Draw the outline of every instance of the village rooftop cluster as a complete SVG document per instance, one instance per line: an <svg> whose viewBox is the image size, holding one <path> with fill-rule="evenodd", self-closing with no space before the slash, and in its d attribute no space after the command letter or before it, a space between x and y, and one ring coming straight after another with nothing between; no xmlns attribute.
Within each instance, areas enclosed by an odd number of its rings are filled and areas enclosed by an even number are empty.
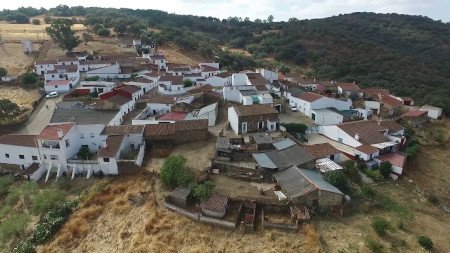
<svg viewBox="0 0 450 253"><path fill-rule="evenodd" d="M191 187L179 187L167 198L166 207L200 221L233 228L237 225L237 213L244 213L244 222L250 230L254 228L256 203L266 204L265 215L269 215L275 206L286 209L298 220L307 219L314 206L340 212L350 198L325 180L322 174L342 169L342 162L349 160L362 160L371 168L386 160L392 164L391 179L401 177L406 160L404 152L405 129L399 121L417 128L440 117L442 109L430 106L415 108L412 98L398 97L387 90L375 87L361 88L355 83L342 83L312 79L290 77L268 69L256 69L232 73L221 70L218 63L213 62L196 65L169 63L164 55L153 50L141 57L104 56L93 58L79 55L35 62L35 71L44 81L45 92L61 95L55 108L41 108L52 111L50 122L38 133L30 135L8 134L0 137L0 163L20 166L23 176L36 181L46 181L63 177L90 177L101 174L118 176L142 165L145 157L167 157L174 146L217 138L215 154L208 172L240 180L244 184L273 184L274 188L262 189L262 196L249 196L240 202L221 194L215 193L200 205L200 211L190 210ZM307 126L306 135L288 133L283 125L302 119ZM279 226L267 218L265 226ZM221 114L225 123L217 126ZM285 225L295 229L298 223ZM211 130L223 125L219 132Z"/></svg>

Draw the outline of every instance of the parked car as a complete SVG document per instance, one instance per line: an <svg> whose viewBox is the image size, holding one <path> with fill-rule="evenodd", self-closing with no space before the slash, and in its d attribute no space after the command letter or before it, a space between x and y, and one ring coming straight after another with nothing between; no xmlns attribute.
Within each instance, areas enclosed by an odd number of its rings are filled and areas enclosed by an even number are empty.
<svg viewBox="0 0 450 253"><path fill-rule="evenodd" d="M55 91L51 92L45 96L47 97L45 98L53 98L58 97L59 94Z"/></svg>
<svg viewBox="0 0 450 253"><path fill-rule="evenodd" d="M297 107L296 107L293 105L289 105L289 107L291 110L292 111L298 111Z"/></svg>

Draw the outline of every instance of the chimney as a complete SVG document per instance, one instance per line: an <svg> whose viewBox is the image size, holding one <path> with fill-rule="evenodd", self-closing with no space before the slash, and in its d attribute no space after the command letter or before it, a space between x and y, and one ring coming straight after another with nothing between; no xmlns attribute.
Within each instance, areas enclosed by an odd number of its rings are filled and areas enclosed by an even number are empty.
<svg viewBox="0 0 450 253"><path fill-rule="evenodd" d="M357 140L358 142L359 138L359 134L357 133L356 132L354 137L356 141Z"/></svg>
<svg viewBox="0 0 450 253"><path fill-rule="evenodd" d="M102 148L106 148L107 147L107 143L106 140L103 140L102 143Z"/></svg>
<svg viewBox="0 0 450 253"><path fill-rule="evenodd" d="M64 135L64 133L62 129L57 129L57 135L60 140Z"/></svg>

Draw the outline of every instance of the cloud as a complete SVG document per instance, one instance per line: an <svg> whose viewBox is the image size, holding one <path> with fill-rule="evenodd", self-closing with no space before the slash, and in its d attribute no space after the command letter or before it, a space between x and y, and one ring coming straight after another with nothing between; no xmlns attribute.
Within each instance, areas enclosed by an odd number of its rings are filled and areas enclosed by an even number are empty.
<svg viewBox="0 0 450 253"><path fill-rule="evenodd" d="M450 21L450 0L162 0L164 1L154 0L147 1L141 0L115 1L105 0L90 1L80 0L59 0L57 4L51 0L17 0L13 1L2 1L2 8L15 9L21 6L43 7L48 8L53 7L58 4L65 4L71 6L81 5L86 6L112 7L121 8L157 9L166 11L170 13L199 15L204 16L211 16L221 18L226 18L230 16L249 17L253 20L257 18L266 19L269 15L273 15L276 21L287 20L291 17L302 19L322 18L347 13L358 12L396 13L428 16L434 19L440 19L446 21Z"/></svg>

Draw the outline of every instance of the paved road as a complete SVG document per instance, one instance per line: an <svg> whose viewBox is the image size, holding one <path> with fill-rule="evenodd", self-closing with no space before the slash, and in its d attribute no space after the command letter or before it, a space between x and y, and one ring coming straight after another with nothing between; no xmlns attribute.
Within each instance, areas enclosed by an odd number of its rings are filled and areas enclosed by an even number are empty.
<svg viewBox="0 0 450 253"><path fill-rule="evenodd" d="M31 114L29 119L24 127L17 131L16 133L21 134L39 134L43 129L50 121L55 107L57 102L61 101L61 97L56 97L58 98L46 99L44 98L36 110Z"/></svg>

